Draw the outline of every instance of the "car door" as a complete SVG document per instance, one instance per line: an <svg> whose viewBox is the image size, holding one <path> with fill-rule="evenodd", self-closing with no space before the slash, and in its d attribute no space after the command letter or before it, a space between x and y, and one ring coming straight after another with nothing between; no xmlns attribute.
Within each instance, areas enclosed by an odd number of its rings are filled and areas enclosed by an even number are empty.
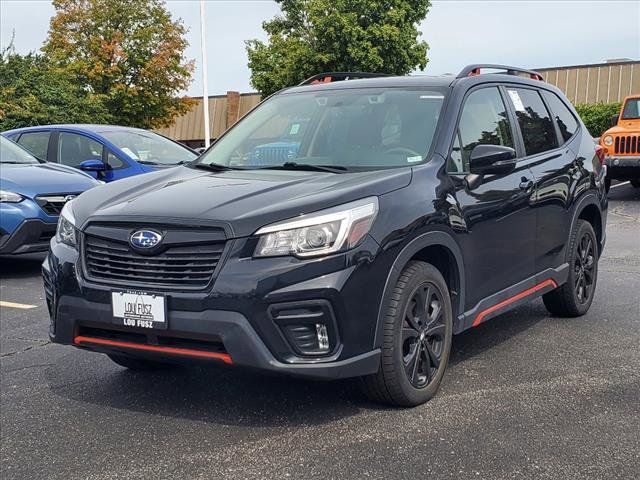
<svg viewBox="0 0 640 480"><path fill-rule="evenodd" d="M58 163L80 169L82 162L89 160L99 160L103 161L103 152L104 148L102 144L86 135L75 132L67 131L59 131L55 151L55 158ZM104 172L98 172L92 171L87 173L96 178L102 179Z"/></svg>
<svg viewBox="0 0 640 480"><path fill-rule="evenodd" d="M572 148L572 142L578 129L578 122L556 94L532 88L517 86L505 86L510 105L517 119L517 133L521 139L525 155L524 159L536 179L536 187L532 202L536 215L536 249L535 253L536 273L541 273L548 269L557 267L564 263L564 248L567 242L571 223L570 213L570 196L575 187L574 183L581 166Z"/></svg>
<svg viewBox="0 0 640 480"><path fill-rule="evenodd" d="M534 189L533 175L529 168L515 161L515 169L510 173L502 175L487 175L480 177L469 173L469 157L474 147L483 144L503 145L518 150L513 122L505 103L504 93L496 85L474 89L468 93L462 106L455 137L447 163L447 170L454 184L456 207L458 211L457 222L451 226L459 232L458 239L462 249L465 263L466 287L465 295L467 307L473 309L480 301L507 289L518 289L515 285L534 275L535 226L535 213L530 207L530 199Z"/></svg>

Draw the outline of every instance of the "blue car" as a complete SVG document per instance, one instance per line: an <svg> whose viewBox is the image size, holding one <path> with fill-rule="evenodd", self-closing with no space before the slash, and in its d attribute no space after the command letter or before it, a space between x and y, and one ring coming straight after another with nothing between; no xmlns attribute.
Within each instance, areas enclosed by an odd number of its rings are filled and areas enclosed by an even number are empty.
<svg viewBox="0 0 640 480"><path fill-rule="evenodd" d="M48 250L50 239L54 236L59 215L65 203L86 190L101 184L89 175L70 167L40 161L22 148L4 137L0 136L0 255L31 253Z"/></svg>
<svg viewBox="0 0 640 480"><path fill-rule="evenodd" d="M2 132L4 136L23 146L39 159L54 163L58 163L83 170L95 178L108 182L190 162L198 156L194 151L165 137L150 131L135 128L104 125L50 125L23 128Z"/></svg>

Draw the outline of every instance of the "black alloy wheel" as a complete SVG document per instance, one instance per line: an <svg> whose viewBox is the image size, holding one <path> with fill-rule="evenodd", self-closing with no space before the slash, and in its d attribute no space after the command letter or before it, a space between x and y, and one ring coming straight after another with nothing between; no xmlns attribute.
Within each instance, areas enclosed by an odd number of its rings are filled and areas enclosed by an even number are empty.
<svg viewBox="0 0 640 480"><path fill-rule="evenodd" d="M416 388L424 388L432 381L440 365L445 341L445 325L442 299L441 294L435 285L429 282L425 282L414 289L405 309L402 337L403 364L405 373L412 386Z"/></svg>
<svg viewBox="0 0 640 480"><path fill-rule="evenodd" d="M574 261L574 286L576 298L580 304L584 304L589 301L592 295L593 291L595 275L594 276L595 260L596 256L595 251L595 243L589 232L585 232L579 241Z"/></svg>

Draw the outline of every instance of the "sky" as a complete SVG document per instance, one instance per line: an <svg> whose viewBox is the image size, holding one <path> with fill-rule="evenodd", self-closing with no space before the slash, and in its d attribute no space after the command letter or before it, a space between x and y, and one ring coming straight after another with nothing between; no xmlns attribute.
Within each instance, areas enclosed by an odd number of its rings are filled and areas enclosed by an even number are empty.
<svg viewBox="0 0 640 480"><path fill-rule="evenodd" d="M460 1L432 1L432 7L420 27L423 39L429 43L429 62L424 74L456 73L467 63L496 63L535 68L596 63L615 58L640 59L640 1L579 1L470 0ZM278 4L269 0L237 0L233 1L207 0L206 7L208 82L209 95L222 94L229 90L252 92L244 40L256 38L266 39L260 24L279 13ZM0 46L5 48L15 30L15 48L20 53L38 50L47 36L50 18L55 12L49 0L0 0ZM181 18L189 30L187 35L190 45L185 53L187 58L197 60L192 84L186 93L195 96L202 95L200 36L200 2L196 0L169 0L166 5L175 18Z"/></svg>

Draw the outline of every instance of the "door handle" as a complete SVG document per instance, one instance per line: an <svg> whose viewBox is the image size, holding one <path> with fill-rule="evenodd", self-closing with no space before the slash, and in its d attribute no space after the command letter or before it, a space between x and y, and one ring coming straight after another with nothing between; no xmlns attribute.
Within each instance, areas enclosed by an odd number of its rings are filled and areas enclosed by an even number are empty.
<svg viewBox="0 0 640 480"><path fill-rule="evenodd" d="M524 191L528 192L532 190L534 186L534 182L526 177L521 177L521 183L519 184L519 188Z"/></svg>

